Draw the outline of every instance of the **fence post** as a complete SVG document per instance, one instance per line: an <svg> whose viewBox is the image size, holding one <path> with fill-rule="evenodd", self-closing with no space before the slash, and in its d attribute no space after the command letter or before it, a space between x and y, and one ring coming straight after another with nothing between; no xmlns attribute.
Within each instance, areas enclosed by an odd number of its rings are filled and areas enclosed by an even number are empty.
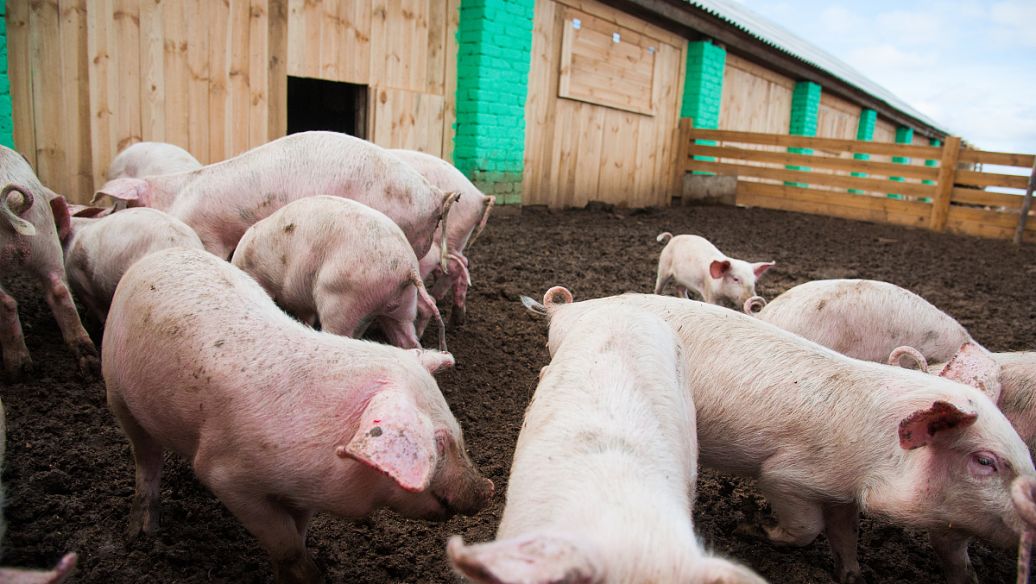
<svg viewBox="0 0 1036 584"><path fill-rule="evenodd" d="M943 231L946 225L952 193L956 175L956 170L962 138L954 136L948 136L944 145L939 164L939 172L936 185L936 192L933 200L929 228L934 231Z"/></svg>
<svg viewBox="0 0 1036 584"><path fill-rule="evenodd" d="M677 157L674 172L673 191L676 197L682 198L683 194L683 177L686 171L687 165L690 136L693 126L693 118L681 118L676 132L677 146Z"/></svg>
<svg viewBox="0 0 1036 584"><path fill-rule="evenodd" d="M1019 219L1013 241L1015 245L1020 245L1023 240L1025 227L1032 204L1033 193L1036 188L1036 160L1034 163L1029 179L1022 207L1020 211Z"/></svg>

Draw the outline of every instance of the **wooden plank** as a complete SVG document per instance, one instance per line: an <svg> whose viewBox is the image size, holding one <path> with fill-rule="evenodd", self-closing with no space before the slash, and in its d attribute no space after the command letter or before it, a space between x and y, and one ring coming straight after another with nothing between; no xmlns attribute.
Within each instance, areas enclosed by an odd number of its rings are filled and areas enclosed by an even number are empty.
<svg viewBox="0 0 1036 584"><path fill-rule="evenodd" d="M715 130L695 128L691 135L691 139L713 140L775 146L782 146L842 151L928 158L933 159L941 155L940 148L885 143L797 136L755 132L748 132L725 130Z"/></svg>
<svg viewBox="0 0 1036 584"><path fill-rule="evenodd" d="M247 88L248 118L248 137L245 149L250 149L267 142L269 134L268 125L268 106L269 76L268 23L267 0L249 0L247 74L244 82Z"/></svg>
<svg viewBox="0 0 1036 584"><path fill-rule="evenodd" d="M459 26L459 20L460 0L448 0L447 4L445 38L444 97L443 141L441 150L443 159L453 163L453 148L455 132L453 127L456 120L457 65L458 46L456 37Z"/></svg>
<svg viewBox="0 0 1036 584"><path fill-rule="evenodd" d="M632 15L628 12L603 4L595 0L556 0L555 4L569 7L589 14L596 18L624 27L641 35L651 37L668 44L675 48L686 46L687 42L684 37L649 23Z"/></svg>
<svg viewBox="0 0 1036 584"><path fill-rule="evenodd" d="M688 155L708 156L745 161L762 162L810 167L862 172L884 176L899 176L922 179L937 179L939 169L932 167L916 167L870 161L822 156L726 147L690 144L686 149ZM685 158L685 165L693 163Z"/></svg>
<svg viewBox="0 0 1036 584"><path fill-rule="evenodd" d="M110 43L113 5L112 0L96 0L87 13L88 66L90 119L90 141L93 163L94 186L102 185L106 178L106 170L115 149L111 119L112 113L110 104L114 96L109 96L109 77L113 75ZM12 82L12 94L15 86Z"/></svg>
<svg viewBox="0 0 1036 584"><path fill-rule="evenodd" d="M965 170L958 170L955 181L960 184L972 185L982 187L993 186L1020 189L1024 190L1027 186L1028 182L1028 176L1013 175Z"/></svg>
<svg viewBox="0 0 1036 584"><path fill-rule="evenodd" d="M32 98L33 70L30 64L30 11L28 2L9 2L7 8L8 71L11 90L14 139L16 149L25 156L33 168L37 169L37 154L35 129L35 105Z"/></svg>
<svg viewBox="0 0 1036 584"><path fill-rule="evenodd" d="M677 163L674 170L672 188L674 196L682 196L683 180L684 176L687 172L686 167L690 159L690 153L692 146L692 142L689 137L693 127L693 119L689 118L681 118L678 123L677 132Z"/></svg>
<svg viewBox="0 0 1036 584"><path fill-rule="evenodd" d="M759 183L739 182L736 196L738 205L757 206L782 210L839 217L848 219L869 221L919 227L925 226L928 214L928 205L921 203L818 190L807 190Z"/></svg>
<svg viewBox="0 0 1036 584"><path fill-rule="evenodd" d="M733 130L787 134L789 130L794 81L769 74L763 74L759 67L728 54L724 75L719 127L725 130Z"/></svg>
<svg viewBox="0 0 1036 584"><path fill-rule="evenodd" d="M1022 154L975 150L971 149L962 149L959 158L960 162L978 163L1007 166L1012 166L1029 168L1036 164L1036 156L1029 154Z"/></svg>
<svg viewBox="0 0 1036 584"><path fill-rule="evenodd" d="M267 35L269 48L268 53L269 78L268 83L268 141L287 135L287 64L289 23L288 18L288 0L269 0L268 28Z"/></svg>
<svg viewBox="0 0 1036 584"><path fill-rule="evenodd" d="M604 121L604 130L599 167L600 174L599 183L595 198L615 204L626 206L634 206L630 194L635 184L635 162L638 155L636 148L639 129L634 122L636 114L605 108Z"/></svg>
<svg viewBox="0 0 1036 584"><path fill-rule="evenodd" d="M851 188L871 192L883 193L889 190L890 183L886 180L797 171L789 169L726 163L707 162L694 160L688 164L688 170L712 172L723 175L736 175L740 177L751 177L845 188ZM895 183L895 190L901 194L919 197L927 197L935 194L935 186L908 183Z"/></svg>
<svg viewBox="0 0 1036 584"><path fill-rule="evenodd" d="M994 207L1005 207L1011 209L1019 209L1022 204L1023 196L960 187L956 187L952 189L951 198L951 202Z"/></svg>
<svg viewBox="0 0 1036 584"><path fill-rule="evenodd" d="M403 148L417 150L439 156L441 155L444 96L385 87L378 87L371 90L377 96L372 100L374 105L371 141L386 148Z"/></svg>
<svg viewBox="0 0 1036 584"><path fill-rule="evenodd" d="M211 157L209 143L210 134L209 127L211 122L209 112L210 103L209 90L211 77L210 60L210 42L220 42L211 38L208 20L202 25L194 24L196 18L205 18L207 0L189 0L183 9L188 23L186 28L187 38L186 72L188 76L186 97L188 112L187 142L186 148L195 158L204 163L214 162Z"/></svg>
<svg viewBox="0 0 1036 584"><path fill-rule="evenodd" d="M222 161L232 156L229 140L230 128L233 122L230 118L229 99L229 82L228 55L232 40L229 24L229 4L222 2L207 2L210 41L209 124L209 162Z"/></svg>
<svg viewBox="0 0 1036 584"><path fill-rule="evenodd" d="M187 23L192 20L191 16L184 14L184 2L180 0L164 0L161 6L161 17L165 32L164 41L164 66L163 77L165 98L164 103L164 140L185 148L189 148L189 77L187 57Z"/></svg>
<svg viewBox="0 0 1036 584"><path fill-rule="evenodd" d="M552 178L556 172L557 161L552 155L554 149L558 83L559 77L557 73L561 46L553 40L561 38L564 10L552 0L536 0L534 11L533 36L525 114L526 121L523 188L523 202L528 205L551 204L556 188Z"/></svg>
<svg viewBox="0 0 1036 584"><path fill-rule="evenodd" d="M88 68L87 23L86 19L87 5L86 0L61 0L59 4L60 14L61 54L61 81L63 94L65 127L64 139L67 145L67 167L69 186L64 195L77 202L85 202L91 198L94 189L90 132L90 113Z"/></svg>
<svg viewBox="0 0 1036 584"><path fill-rule="evenodd" d="M960 150L961 138L953 136L949 136L943 146L940 158L940 170L936 185L936 194L934 198L929 228L935 231L942 231L945 227L950 205L950 201L957 171L956 167Z"/></svg>
<svg viewBox="0 0 1036 584"><path fill-rule="evenodd" d="M64 89L61 77L61 43L53 41L60 38L60 23L58 0L46 0L32 3L30 10L30 29L31 65L33 72L32 97L35 103L34 114L34 124L36 128L37 152L37 173L43 183L58 193L70 193L73 187L69 174L66 153L65 128Z"/></svg>
<svg viewBox="0 0 1036 584"><path fill-rule="evenodd" d="M143 139L155 141L166 141L165 131L166 127L165 118L167 110L165 100L165 45L164 8L171 9L180 4L175 0L166 0L164 4L160 1L139 2L139 27L140 80L139 95L135 98L140 101L141 131ZM120 97L119 102L127 97Z"/></svg>
<svg viewBox="0 0 1036 584"><path fill-rule="evenodd" d="M140 34L139 3L135 0L115 0L112 30L114 36L110 53L117 65L109 78L109 96L112 101L109 105L115 108L113 119L115 142L115 151L112 156L126 147L142 139L142 126L140 90L140 57L139 42Z"/></svg>
<svg viewBox="0 0 1036 584"><path fill-rule="evenodd" d="M1018 224L1013 239L1014 245L1020 245L1023 239L1027 221L1031 210L1033 194L1036 189L1036 164L1035 162L1031 170L1019 215Z"/></svg>
<svg viewBox="0 0 1036 584"><path fill-rule="evenodd" d="M229 46L227 98L228 98L228 114L225 121L228 125L227 158L234 156L250 148L250 91L248 83L250 48L250 0L230 0L230 8L228 18L228 26L230 33L227 39Z"/></svg>

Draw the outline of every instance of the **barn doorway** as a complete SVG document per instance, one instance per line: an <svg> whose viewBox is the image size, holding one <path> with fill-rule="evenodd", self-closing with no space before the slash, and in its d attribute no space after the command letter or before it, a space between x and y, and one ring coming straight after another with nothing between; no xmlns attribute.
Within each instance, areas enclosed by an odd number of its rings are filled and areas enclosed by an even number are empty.
<svg viewBox="0 0 1036 584"><path fill-rule="evenodd" d="M326 130L344 133L363 139L367 139L367 120L368 86L310 78L289 76L287 96L288 116L288 134L314 130Z"/></svg>

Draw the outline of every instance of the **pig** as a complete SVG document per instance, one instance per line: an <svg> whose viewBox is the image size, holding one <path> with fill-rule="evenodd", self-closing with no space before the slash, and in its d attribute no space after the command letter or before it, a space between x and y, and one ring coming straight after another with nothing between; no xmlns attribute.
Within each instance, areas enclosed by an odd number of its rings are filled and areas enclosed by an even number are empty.
<svg viewBox="0 0 1036 584"><path fill-rule="evenodd" d="M757 279L776 263L771 261L751 263L741 260L727 257L705 238L694 235L673 235L666 231L657 236L656 240L665 245L660 257L654 294L661 294L668 284L675 282L679 296L688 299L688 289L698 293L707 304L721 304L724 300L748 311L750 298L756 297L755 286Z"/></svg>
<svg viewBox="0 0 1036 584"><path fill-rule="evenodd" d="M694 406L689 393L678 341L670 328L654 314L634 307L604 308L584 312L555 350L525 414L509 479L506 504L495 542L467 546L459 536L451 537L446 551L455 568L473 581L488 584L540 582L638 582L759 583L764 581L745 567L706 554L694 533L691 508L695 494L697 445Z"/></svg>
<svg viewBox="0 0 1036 584"><path fill-rule="evenodd" d="M71 226L63 241L65 267L73 292L101 325L105 323L109 306L119 280L132 263L153 252L172 247L204 249L198 235L186 224L158 210L147 208L132 208L101 217L89 216L70 216ZM93 214L97 209L87 209L84 213Z"/></svg>
<svg viewBox="0 0 1036 584"><path fill-rule="evenodd" d="M436 303L428 294L421 278L418 260L400 228L382 213L354 201L337 197L315 196L292 202L248 229L234 253L232 263L254 277L282 308L311 327L318 321L323 331L358 338L374 318L392 344L404 348L420 348L420 341L414 324L418 317L434 317L439 325L439 350L446 351L444 327Z"/></svg>
<svg viewBox="0 0 1036 584"><path fill-rule="evenodd" d="M753 317L703 303L638 293L574 303L568 290L551 289L541 305L525 298L526 305L550 317L548 348L553 355L582 314L594 308L641 307L666 320L680 338L689 386L697 411L700 463L717 471L754 478L776 513L778 525L762 529L771 542L804 547L825 531L835 559L835 577L842 582L860 581L856 546L860 511L905 527L929 530L932 545L950 582L961 583L974 574L966 548L974 536L1007 548L1016 545L1024 525L1012 503L1010 488L1015 477L1036 477L1036 468L1023 441L988 396L972 386L915 371L850 358Z"/></svg>
<svg viewBox="0 0 1036 584"><path fill-rule="evenodd" d="M389 151L417 170L432 184L447 192L457 192L461 195L451 212L450 227L446 237L449 248L449 274L444 273L438 262L441 252L439 244L433 242L432 248L420 261L422 278L426 281L433 297L441 300L452 290L452 308L450 318L450 326L461 326L466 319L466 297L470 283L469 261L463 251L475 242L484 229L496 197L483 195L457 168L436 156L412 150L397 149Z"/></svg>
<svg viewBox="0 0 1036 584"><path fill-rule="evenodd" d="M163 451L172 450L190 461L198 478L242 523L269 553L277 582L316 582L323 578L305 548L306 528L314 511L356 519L384 506L408 517L441 520L455 513L472 514L484 507L493 493L493 483L479 474L466 453L462 431L430 373L454 363L449 353L401 349L313 330L281 311L258 283L235 266L200 250L176 248L150 254L131 266L116 289L103 339L102 368L110 409L130 441L136 468L136 488L129 520L130 538L157 530Z"/></svg>
<svg viewBox="0 0 1036 584"><path fill-rule="evenodd" d="M68 553L61 559L56 567L51 570L36 570L16 568L8 568L0 566L0 582L12 584L59 584L67 579L74 571L77 561L77 553ZM5 412L2 401L0 404L0 468L2 470L6 447L6 427ZM6 525L3 514L4 502L4 492L0 484L0 544L6 531Z"/></svg>
<svg viewBox="0 0 1036 584"><path fill-rule="evenodd" d="M292 201L314 195L329 195L352 199L381 211L400 226L419 259L430 249L439 222L445 225L449 209L460 195L444 192L428 183L418 172L384 149L364 140L335 132L313 131L293 134L252 149L228 160L192 171L144 178L119 178L107 183L95 194L94 202L107 195L124 205L150 207L165 211L194 228L208 251L227 260L247 228ZM440 262L445 272L448 253L444 229L442 233Z"/></svg>
<svg viewBox="0 0 1036 584"><path fill-rule="evenodd" d="M18 272L30 275L39 281L48 304L62 333L63 339L75 357L81 371L88 376L94 374L99 367L97 351L82 324L69 288L63 260L59 235L67 233L69 227L66 201L42 185L26 160L14 150L0 146L0 184L6 185L0 191L0 276ZM32 368L32 360L25 343L15 300L4 288L0 280L0 337L5 375L13 379L21 376Z"/></svg>
<svg viewBox="0 0 1036 584"><path fill-rule="evenodd" d="M113 180L119 178L138 178L192 171L204 166L187 151L177 145L160 142L137 142L122 150L112 161L107 172L107 180Z"/></svg>

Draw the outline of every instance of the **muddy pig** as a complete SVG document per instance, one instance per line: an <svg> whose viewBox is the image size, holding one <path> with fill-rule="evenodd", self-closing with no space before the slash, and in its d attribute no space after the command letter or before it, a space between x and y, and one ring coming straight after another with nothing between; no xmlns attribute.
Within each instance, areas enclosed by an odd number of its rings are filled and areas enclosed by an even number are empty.
<svg viewBox="0 0 1036 584"><path fill-rule="evenodd" d="M74 570L77 562L77 555L73 553L67 553L53 570L40 570L0 567L0 583L11 584L59 584L65 581ZM2 470L6 451L6 425L5 412L2 402L0 402L0 470ZM4 493L0 484L0 545L6 530L6 525L3 514L4 502Z"/></svg>
<svg viewBox="0 0 1036 584"><path fill-rule="evenodd" d="M435 318L439 326L439 350L446 351L444 327L436 303L428 294L420 277L418 261L400 228L382 213L354 201L337 197L319 196L294 201L248 229L234 253L232 263L254 277L282 308L303 322L314 325L318 320L323 331L358 338L374 318L392 344L404 348L417 348L421 345L414 325L417 318Z"/></svg>
<svg viewBox="0 0 1036 584"><path fill-rule="evenodd" d="M130 206L147 206L162 210L185 222L195 230L208 250L220 257L228 259L248 227L290 202L310 196L328 195L352 199L381 211L400 226L419 259L430 249L439 222L446 224L449 209L458 196L454 193L446 193L428 183L418 172L386 150L367 141L336 132L313 131L293 134L270 142L225 161L192 171L140 179L122 178L109 181L95 195L95 201L103 196L109 196ZM449 254L443 230L440 262L444 267Z"/></svg>
<svg viewBox="0 0 1036 584"><path fill-rule="evenodd" d="M323 579L305 547L306 528L313 512L327 512L347 518L360 518L386 506L407 517L442 520L454 513L473 514L486 505L493 491L492 483L477 472L466 453L462 432L430 372L453 363L449 353L400 349L313 330L282 312L252 277L211 254L197 250L173 249L150 254L130 267L116 291L105 332L102 365L109 407L130 440L136 467L136 490L130 514L130 536L157 530L163 450L172 450L190 461L199 480L218 497L269 553L278 582L315 582Z"/></svg>
<svg viewBox="0 0 1036 584"><path fill-rule="evenodd" d="M467 291L471 284L469 259L464 255L465 248L475 242L485 227L491 210L495 203L495 197L484 195L453 165L435 156L412 150L389 150L395 155L416 169L432 184L447 192L458 192L460 196L450 214L449 228L446 238L449 248L449 275L444 273L439 263L440 251L439 243L434 243L429 251L420 261L422 277L428 285L433 297L441 300L452 290L452 307L450 322L453 326L462 325L465 319ZM423 325L418 331L423 333Z"/></svg>
<svg viewBox="0 0 1036 584"><path fill-rule="evenodd" d="M674 235L664 231L655 239L665 245L660 257L654 294L660 294L669 283L675 283L680 296L688 299L688 289L698 293L706 303L719 304L725 300L734 304L740 309L750 299L756 296L755 285L758 278L776 263L762 262L751 263L741 260L727 257L705 238L694 235Z"/></svg>
<svg viewBox="0 0 1036 584"><path fill-rule="evenodd" d="M65 253L65 266L71 286L76 296L88 309L101 325L105 323L109 306L119 280L132 263L149 254L159 250L174 247L204 249L199 238L188 225L158 210L146 208L133 208L102 217L72 216L70 229L63 242ZM97 209L88 209L87 214Z"/></svg>
<svg viewBox="0 0 1036 584"><path fill-rule="evenodd" d="M0 146L0 205L0 276L15 273L30 275L40 283L46 300L62 333L63 340L73 353L82 373L94 374L99 366L97 352L82 324L70 291L64 265L59 234L67 234L69 227L66 201L42 185L25 159L16 151ZM0 344L5 374L16 379L33 366L25 343L15 300L3 287L0 280Z"/></svg>
<svg viewBox="0 0 1036 584"><path fill-rule="evenodd" d="M700 463L719 471L754 478L776 513L778 525L761 530L775 544L805 546L825 531L835 558L836 578L847 583L861 578L857 552L858 515L861 511L905 527L929 530L932 544L951 582L964 583L973 572L967 551L969 540L976 536L1007 548L1016 545L1024 525L1012 503L1010 488L1015 477L1036 477L1036 470L1025 444L987 395L974 387L923 373L850 358L753 317L703 303L653 295L633 294L574 303L566 289L551 289L544 300L545 307L526 298L526 306L550 316L549 349L553 355L585 311L632 306L646 309L667 321L680 339L691 392L697 411Z"/></svg>
<svg viewBox="0 0 1036 584"><path fill-rule="evenodd" d="M177 145L160 142L137 142L122 150L112 161L107 172L107 180L113 180L119 178L139 178L191 171L204 166L187 151Z"/></svg>
<svg viewBox="0 0 1036 584"><path fill-rule="evenodd" d="M697 446L694 405L688 390L678 340L666 323L647 311L628 307L584 311L557 346L525 414L509 478L506 504L495 542L466 546L458 535L449 541L448 554L455 568L474 581L488 584L540 582L639 582L760 583L764 581L746 568L705 553L693 530L692 507L695 494Z"/></svg>
<svg viewBox="0 0 1036 584"><path fill-rule="evenodd" d="M916 294L890 283L870 280L837 279L812 281L793 287L777 297L756 314L758 318L846 355L863 360L885 363L896 348L906 345L914 348L928 360L951 363L950 367L942 369L942 376L974 386L986 392L994 402L998 401L1001 386L999 365L988 351L976 342L961 324Z"/></svg>

